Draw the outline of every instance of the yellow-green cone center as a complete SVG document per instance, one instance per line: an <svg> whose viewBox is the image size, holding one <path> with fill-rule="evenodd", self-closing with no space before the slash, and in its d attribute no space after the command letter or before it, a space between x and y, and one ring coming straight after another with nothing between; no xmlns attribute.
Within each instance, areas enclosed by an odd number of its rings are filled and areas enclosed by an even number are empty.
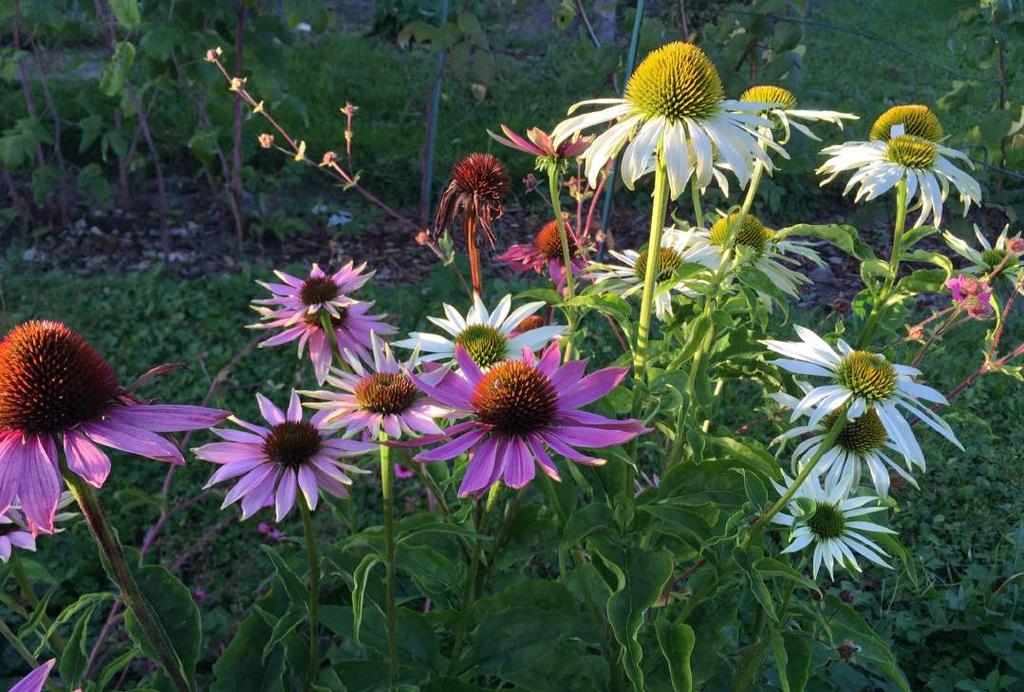
<svg viewBox="0 0 1024 692"><path fill-rule="evenodd" d="M734 237L734 246L752 247L758 254L764 251L771 236L772 232L765 228L758 218L752 214L747 214L744 218ZM712 244L721 247L726 245L731 230L738 220L738 213L734 213L720 218L712 225L710 232L710 240Z"/></svg>
<svg viewBox="0 0 1024 692"><path fill-rule="evenodd" d="M666 281L672 277L677 269L682 263L682 257L675 249L668 247L660 247L659 257L658 274L656 278L658 282ZM634 266L634 273L639 279L645 280L648 262L648 251L646 247L638 251L639 255Z"/></svg>
<svg viewBox="0 0 1024 692"><path fill-rule="evenodd" d="M716 68L702 50L693 44L675 42L666 45L652 52L642 61L628 81L625 91L625 98L647 117L664 117L675 122L685 118L704 119L716 113L724 96L724 88Z"/></svg>
<svg viewBox="0 0 1024 692"><path fill-rule="evenodd" d="M936 142L943 137L943 128L937 116L926 106L917 104L896 106L888 110L877 118L872 126L869 137L872 140L889 141L893 125L903 125L905 129L905 134Z"/></svg>
<svg viewBox="0 0 1024 692"><path fill-rule="evenodd" d="M881 356L863 351L855 351L841 360L836 369L836 382L858 396L872 402L882 401L886 399L896 390L896 373L892 364Z"/></svg>
<svg viewBox="0 0 1024 692"><path fill-rule="evenodd" d="M462 346L478 366L486 368L506 359L508 355L508 343L506 337L496 329L488 325L477 324L468 326L456 337L455 343Z"/></svg>
<svg viewBox="0 0 1024 692"><path fill-rule="evenodd" d="M834 539L841 536L845 527L845 518L837 505L829 503L818 503L814 512L807 520L807 526L815 536L824 539Z"/></svg>
<svg viewBox="0 0 1024 692"><path fill-rule="evenodd" d="M739 101L754 103L777 104L786 110L794 109L797 105L797 99L791 92L783 88L772 85L758 85L749 88L741 94Z"/></svg>
<svg viewBox="0 0 1024 692"><path fill-rule="evenodd" d="M1009 252L1002 249L994 248L982 252L982 259L986 266L993 269L1003 262L1004 258L1008 258L1003 268L1004 270L1012 268L1018 264L1018 260L1016 256Z"/></svg>
<svg viewBox="0 0 1024 692"><path fill-rule="evenodd" d="M835 441L835 445L844 450L859 454L864 454L884 447L888 438L888 434L874 408L872 407L859 417L846 423ZM832 428L838 417L838 412L834 412L823 417L822 424L826 429Z"/></svg>
<svg viewBox="0 0 1024 692"><path fill-rule="evenodd" d="M926 139L912 135L902 135L889 140L886 149L886 157L892 162L915 169L929 169L936 163L937 149L935 143Z"/></svg>

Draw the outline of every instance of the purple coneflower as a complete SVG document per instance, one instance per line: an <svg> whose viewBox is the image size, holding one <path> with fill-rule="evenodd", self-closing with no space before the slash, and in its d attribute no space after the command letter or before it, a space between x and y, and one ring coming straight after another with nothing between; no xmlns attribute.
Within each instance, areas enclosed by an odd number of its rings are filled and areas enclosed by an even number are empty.
<svg viewBox="0 0 1024 692"><path fill-rule="evenodd" d="M506 167L494 156L486 153L472 153L460 160L454 167L450 184L441 197L431 235L433 240L457 222L461 222L471 268L473 289L477 294L482 294L482 282L480 266L479 247L482 243L477 231L483 232L483 237L492 248L495 241L493 222L503 214L503 201L510 188L510 181Z"/></svg>
<svg viewBox="0 0 1024 692"><path fill-rule="evenodd" d="M551 221L541 228L532 243L511 245L507 251L496 258L519 272L533 271L540 274L546 271L559 292L564 291L567 279L560 237L556 221ZM572 270L574 277L588 265L584 245L571 229L566 227Z"/></svg>
<svg viewBox="0 0 1024 692"><path fill-rule="evenodd" d="M489 137L503 145L534 156L548 160L553 163L560 163L566 160L576 158L583 154L590 145L591 137L587 137L575 139L565 139L556 146L550 135L536 127L527 130L525 138L519 135L503 124L501 128L505 137L496 134L488 130Z"/></svg>
<svg viewBox="0 0 1024 692"><path fill-rule="evenodd" d="M390 438L442 433L433 419L446 415L449 411L422 395L408 374L416 365L416 352L404 365L398 362L389 346L372 333L371 338L373 351L372 368L364 366L351 351L345 351L345 360L352 369L351 373L336 369L329 373L326 382L339 391L312 391L303 394L324 401L307 405L323 411L321 420L324 426L341 426L349 433L365 432L376 439L382 429ZM421 376L434 385L445 373L440 367L433 372Z"/></svg>
<svg viewBox="0 0 1024 692"><path fill-rule="evenodd" d="M85 339L59 322L30 321L13 328L0 343L0 513L18 501L32 533L52 533L62 489L60 459L57 444L61 444L68 469L95 487L102 487L111 469L110 459L97 445L175 464L184 464L184 458L174 443L160 434L209 428L227 418L228 412L205 407L174 405L151 405L138 402L119 386L114 370Z"/></svg>
<svg viewBox="0 0 1024 692"><path fill-rule="evenodd" d="M298 490L302 493L308 508L313 511L317 506L319 488L337 497L347 497L347 486L352 483L349 473L364 473L359 468L340 462L339 457L355 456L376 449L376 445L337 437L323 427L324 413L317 414L309 421L304 421L299 396L293 391L286 414L260 393L256 396L262 416L270 428L252 424L233 417L232 421L246 430L213 430L223 441L205 445L194 450L196 457L221 465L207 483L207 487L226 480L241 477L224 499L223 509L241 499L243 521L263 507L274 505L276 521L280 522L293 507Z"/></svg>
<svg viewBox="0 0 1024 692"><path fill-rule="evenodd" d="M583 377L587 361L577 360L560 365L561 355L557 344L551 344L538 360L532 351L524 348L522 359L504 361L483 372L461 346L455 351L460 371L450 373L437 386L417 378L418 385L439 402L454 409L458 416L471 418L449 428L446 433L450 440L414 458L423 462L447 460L470 451L470 460L458 495L463 496L481 492L500 480L511 488L522 488L535 477L535 461L552 479L559 480L559 474L547 448L575 462L590 465L602 465L605 460L581 454L575 447L598 448L621 444L646 431L639 421L611 419L578 409L606 395L617 386L628 370L620 368L607 368Z"/></svg>
<svg viewBox="0 0 1024 692"><path fill-rule="evenodd" d="M250 326L261 329L280 329L281 331L261 342L261 347L282 345L298 339L298 354L300 359L307 345L318 383L323 385L333 357L331 339L323 327L323 314L328 317L332 325L334 340L339 348L349 349L364 359L369 359L370 333L391 334L395 329L381 321L381 317L367 314L373 303L353 299L347 294L363 286L373 273L361 274L365 264L354 268L351 262L337 272L328 276L317 264L313 264L308 278L304 280L279 271L275 272L284 284L259 283L272 292L272 298L253 300L253 307L261 316L261 322Z"/></svg>

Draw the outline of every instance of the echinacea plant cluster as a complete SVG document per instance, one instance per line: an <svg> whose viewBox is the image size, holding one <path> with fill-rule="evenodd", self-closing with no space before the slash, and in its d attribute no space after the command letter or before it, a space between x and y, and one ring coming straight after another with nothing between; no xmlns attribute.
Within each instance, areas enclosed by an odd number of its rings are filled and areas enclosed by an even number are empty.
<svg viewBox="0 0 1024 692"><path fill-rule="evenodd" d="M0 558L19 570L18 555L83 517L126 611L127 650L101 667L82 655L117 622L113 615L100 633L89 619L108 594L85 595L51 622L45 609L32 617L32 648L6 625L2 630L31 673L13 689L40 689L55 671L63 688L103 689L115 675L137 675L146 689L359 690L605 690L782 689L829 688L831 664L864 652L857 664L874 689L910 689L890 649L833 586L866 570L901 570L913 561L890 520L909 494L928 482L928 456L962 450L955 428L940 413L948 398L928 383L931 350L952 328L992 320L984 372L997 370L1018 352L997 356L1003 321L1024 280L1024 239L1005 228L994 242L978 228L977 247L940 228L951 190L967 210L983 196L966 155L947 146L940 120L925 104L895 105L864 128L851 113L800 108L795 94L775 85L756 85L730 99L713 63L695 44L669 43L644 58L619 97L584 100L548 132L533 126L523 137L503 123L495 142L530 157L548 180L549 219L527 243L506 243L499 221L513 183L498 155L472 152L456 164L427 239L449 236L468 254L472 280L408 333L369 300L373 270L356 263L277 274L252 301L262 348L295 345L312 363L306 388L266 384L253 391L259 416L143 400L83 337L63 324L37 320L17 326L0 342ZM168 571L125 552L96 491L120 481L106 449L179 465L189 456L211 465L203 508L257 518L268 576L223 652L203 643L195 594ZM760 183L786 164L791 137L819 138L850 129L865 138L823 148L823 186L843 176L857 203L883 197L894 209L888 258L879 258L851 225L768 225L755 207ZM850 318L789 308L805 291L825 241L859 261L864 285ZM592 228L594 202L617 174L631 191L649 183L653 199L647 243L620 249ZM516 296L493 290L487 282L489 259L539 284ZM306 154L234 76L231 88L285 136L300 163ZM907 330L915 298L939 294L936 312ZM209 429L208 438L190 449L170 434ZM396 503L396 474L408 500ZM206 57L228 75L215 49ZM704 209L711 186L719 207Z"/></svg>

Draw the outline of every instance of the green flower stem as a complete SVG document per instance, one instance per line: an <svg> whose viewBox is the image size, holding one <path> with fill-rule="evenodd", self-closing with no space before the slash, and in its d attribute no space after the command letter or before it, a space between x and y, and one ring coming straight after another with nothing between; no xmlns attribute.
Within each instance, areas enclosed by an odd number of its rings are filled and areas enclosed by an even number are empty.
<svg viewBox="0 0 1024 692"><path fill-rule="evenodd" d="M895 284L900 262L902 240L905 228L907 212L907 186L906 177L897 182L896 193L896 216L894 228L892 249L889 262L889 274L882 289L874 301L869 316L866 321L857 346L858 349L866 349L869 345L879 320L887 308L887 302Z"/></svg>
<svg viewBox="0 0 1024 692"><path fill-rule="evenodd" d="M575 296L574 278L572 274L571 265L572 260L565 221L561 210L560 187L558 177L558 166L551 163L548 167L548 177L550 197L550 202L554 215L559 234L566 274L566 297L570 302ZM568 329L563 341L564 347L564 360L568 361L571 357L575 332L575 309L569 308L565 310Z"/></svg>
<svg viewBox="0 0 1024 692"><path fill-rule="evenodd" d="M476 537L466 583L463 595L463 602L456 628L456 635L446 675L450 676L455 675L468 630L469 618L469 612L477 597L477 582L483 554L483 542L481 537L486 533L491 510L496 502L501 486L499 481L491 487L488 493L488 498L483 512L479 512L476 521Z"/></svg>
<svg viewBox="0 0 1024 692"><path fill-rule="evenodd" d="M660 246L668 203L668 175L663 155L659 150L655 171L654 193L647 253L647 260L640 312L636 335L636 348L633 356L634 374L637 384L634 388L633 418L639 411L646 373L650 325L657 279L660 268Z"/></svg>
<svg viewBox="0 0 1024 692"><path fill-rule="evenodd" d="M385 557L387 576L387 593L386 616L388 646L389 680L393 686L397 681L398 671L397 636L396 623L396 556L394 523L393 468L390 457L391 452L390 447L386 444L387 436L383 431L380 436L380 446L381 490L384 514L385 536Z"/></svg>
<svg viewBox="0 0 1024 692"><path fill-rule="evenodd" d="M95 491L84 479L69 470L65 461L61 455L60 465L63 476L97 541L101 556L106 563L112 578L121 591L121 597L127 608L131 611L174 687L181 692L190 692L194 689L185 676L181 662L168 636L151 607L139 589L116 533L105 514Z"/></svg>
<svg viewBox="0 0 1024 692"><path fill-rule="evenodd" d="M701 195L698 185L696 174L693 175L690 186L695 220L696 227L703 228L704 224L704 216L702 208Z"/></svg>
<svg viewBox="0 0 1024 692"><path fill-rule="evenodd" d="M343 367L345 362L341 351L336 339L335 333L331 321L331 316L325 311L320 311L320 317L321 325L328 339L332 354L332 358L336 356L339 366Z"/></svg>
<svg viewBox="0 0 1024 692"><path fill-rule="evenodd" d="M763 175L764 167L761 161L757 160L754 164L750 180L745 197L737 218L735 225L736 228L740 228L744 220L751 208Z"/></svg>
<svg viewBox="0 0 1024 692"><path fill-rule="evenodd" d="M304 497L300 497L298 502L304 530L305 546L307 555L309 572L309 593L308 612L310 633L309 638L309 657L305 688L307 692L315 686L319 665L318 641L319 631L319 600L320 566L316 548L316 544L312 521L311 512L306 504Z"/></svg>
<svg viewBox="0 0 1024 692"><path fill-rule="evenodd" d="M15 652L33 669L39 666L37 661L3 620L0 618L0 634L10 645Z"/></svg>
<svg viewBox="0 0 1024 692"><path fill-rule="evenodd" d="M789 503L805 480L809 477L825 452L831 449L835 441L847 423L847 417L844 409L830 428L813 456L797 475L794 481L782 496L765 512L755 522L750 533L739 548L743 549L748 546L755 532L760 530Z"/></svg>

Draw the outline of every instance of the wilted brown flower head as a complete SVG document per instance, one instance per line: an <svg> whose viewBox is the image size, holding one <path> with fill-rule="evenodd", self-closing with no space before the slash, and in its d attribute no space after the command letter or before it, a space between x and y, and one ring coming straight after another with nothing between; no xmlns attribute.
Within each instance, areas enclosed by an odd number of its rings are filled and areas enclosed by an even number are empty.
<svg viewBox="0 0 1024 692"><path fill-rule="evenodd" d="M479 228L492 246L495 240L492 223L503 214L503 202L510 188L510 179L506 168L495 156L485 153L472 153L458 162L453 170L451 183L441 197L433 230L435 238L458 221L462 221L468 235L475 235L474 231ZM467 237L466 242L480 244L479 238Z"/></svg>

